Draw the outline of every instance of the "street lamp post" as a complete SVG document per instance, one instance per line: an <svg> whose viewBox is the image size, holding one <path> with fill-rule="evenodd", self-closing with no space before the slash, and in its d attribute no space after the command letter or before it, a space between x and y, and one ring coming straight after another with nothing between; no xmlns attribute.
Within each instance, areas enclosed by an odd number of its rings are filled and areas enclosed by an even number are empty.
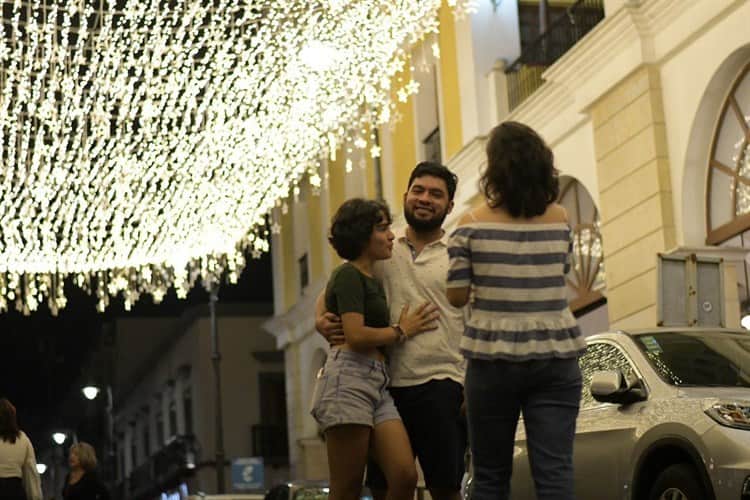
<svg viewBox="0 0 750 500"><path fill-rule="evenodd" d="M106 385L105 390L107 399L105 404L106 420L105 424L106 442L104 447L104 462L108 479L114 480L114 460L115 456L114 447L114 430L113 407L113 399L111 385ZM101 392L99 386L91 384L80 389L86 398L91 401L97 398L98 394Z"/></svg>
<svg viewBox="0 0 750 500"><path fill-rule="evenodd" d="M113 480L115 476L114 471L115 456L114 429L113 406L113 398L111 386L107 384L106 391L107 396L106 409L106 429L107 443L106 447L108 464L110 468L109 472Z"/></svg>
<svg viewBox="0 0 750 500"><path fill-rule="evenodd" d="M212 361L215 377L215 413L216 417L215 426L216 441L215 445L216 451L215 455L216 467L217 493L221 494L225 493L224 469L225 455L223 433L223 414L222 407L220 366L221 356L219 348L218 327L216 313L216 303L218 300L218 284L212 283L209 291L210 297L209 303L210 319L211 344L212 348Z"/></svg>
<svg viewBox="0 0 750 500"><path fill-rule="evenodd" d="M76 431L58 430L52 434L52 439L57 446L54 447L52 453L52 481L54 489L56 492L63 486L61 481L63 477L61 471L64 467L65 454L63 446L70 436L74 444L78 442Z"/></svg>

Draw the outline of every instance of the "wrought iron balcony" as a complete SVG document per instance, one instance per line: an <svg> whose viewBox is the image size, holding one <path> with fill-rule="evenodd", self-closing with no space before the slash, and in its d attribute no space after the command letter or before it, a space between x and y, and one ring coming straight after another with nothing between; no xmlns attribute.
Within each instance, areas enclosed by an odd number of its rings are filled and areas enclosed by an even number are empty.
<svg viewBox="0 0 750 500"><path fill-rule="evenodd" d="M513 110L543 84L542 74L544 70L555 62L601 21L604 17L603 0L579 0L566 10L564 15L560 16L551 23L546 31L530 43L525 44L520 57L505 69L508 82L508 97L509 109Z"/></svg>

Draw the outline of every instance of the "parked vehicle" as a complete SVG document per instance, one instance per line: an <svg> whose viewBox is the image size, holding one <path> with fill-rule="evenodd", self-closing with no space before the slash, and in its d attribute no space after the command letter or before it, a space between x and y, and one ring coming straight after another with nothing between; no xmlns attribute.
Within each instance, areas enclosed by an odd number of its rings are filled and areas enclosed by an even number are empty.
<svg viewBox="0 0 750 500"><path fill-rule="evenodd" d="M611 332L588 337L588 352L579 360L583 376L583 394L577 426L574 457L576 478L576 493L579 500L750 500L750 334L743 330L709 329L654 329L637 332ZM512 495L514 499L535 499L526 450L524 426L519 424L514 453Z"/></svg>
<svg viewBox="0 0 750 500"><path fill-rule="evenodd" d="M286 483L278 484L271 488L266 494L264 500L328 500L329 488L328 483L323 481L293 481ZM366 487L364 487L361 496L361 500L372 500L372 495Z"/></svg>

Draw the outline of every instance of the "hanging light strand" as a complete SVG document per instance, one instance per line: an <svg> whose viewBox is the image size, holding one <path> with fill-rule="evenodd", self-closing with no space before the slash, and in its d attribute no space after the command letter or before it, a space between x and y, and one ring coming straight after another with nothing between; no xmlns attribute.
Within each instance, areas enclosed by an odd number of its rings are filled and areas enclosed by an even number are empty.
<svg viewBox="0 0 750 500"><path fill-rule="evenodd" d="M0 312L12 305L27 314L45 301L54 314L66 304L63 287L66 278L97 297L99 310L104 310L112 296L122 293L127 308L146 293L158 302L172 286L182 298L197 281L237 280L248 254L256 256L269 249L267 216L280 200L286 199L303 176L317 177L319 162L341 144L366 144L360 133L388 121L395 108L390 99L392 79L407 65L407 48L437 30L440 0L389 1L385 0L210 0L4 0L0 38L0 262ZM451 1L459 16L471 8L470 1ZM403 92L416 92L413 82L403 82Z"/></svg>

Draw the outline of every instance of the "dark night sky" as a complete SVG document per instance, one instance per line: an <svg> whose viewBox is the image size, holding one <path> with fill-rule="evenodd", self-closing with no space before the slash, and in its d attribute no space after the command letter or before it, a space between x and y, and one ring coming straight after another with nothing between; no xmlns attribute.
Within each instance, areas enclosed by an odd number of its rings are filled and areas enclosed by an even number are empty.
<svg viewBox="0 0 750 500"><path fill-rule="evenodd" d="M78 393L77 379L98 342L104 323L117 317L128 316L178 316L186 308L208 301L208 295L198 283L185 300L179 300L172 289L159 306L154 304L149 296L144 296L128 313L124 310L121 299L112 300L104 314L96 313L94 298L69 283L66 287L67 306L54 318L45 304L29 316L24 316L13 309L0 315L0 397L7 397L17 406L19 423L37 445L45 445L50 439L51 432L59 420L59 406L63 399L74 391ZM222 285L219 294L219 302L273 301L270 254L259 259L250 259L237 285Z"/></svg>

